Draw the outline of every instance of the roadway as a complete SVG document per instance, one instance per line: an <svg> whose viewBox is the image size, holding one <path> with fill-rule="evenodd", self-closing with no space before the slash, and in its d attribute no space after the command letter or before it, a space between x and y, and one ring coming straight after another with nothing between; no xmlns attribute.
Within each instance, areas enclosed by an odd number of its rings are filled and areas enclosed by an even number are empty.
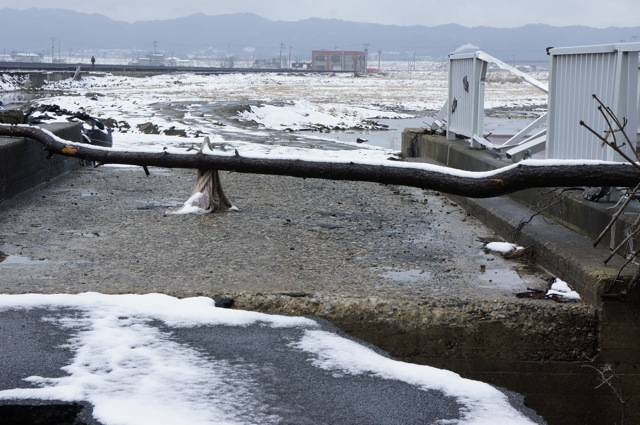
<svg viewBox="0 0 640 425"><path fill-rule="evenodd" d="M96 64L93 66L87 63L56 63L34 62L0 62L0 71L21 71L34 72L38 71L51 72L76 72L79 66L81 71L93 71L115 73L123 72L132 73L155 74L179 72L184 73L215 74L238 73L353 73L353 71L320 71L299 69L283 68L237 68L178 66L127 64Z"/></svg>

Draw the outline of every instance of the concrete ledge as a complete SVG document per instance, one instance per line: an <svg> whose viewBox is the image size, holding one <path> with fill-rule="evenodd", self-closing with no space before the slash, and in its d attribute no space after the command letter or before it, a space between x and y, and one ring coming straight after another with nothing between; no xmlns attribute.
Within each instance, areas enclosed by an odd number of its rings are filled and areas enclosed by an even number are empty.
<svg viewBox="0 0 640 425"><path fill-rule="evenodd" d="M516 229L523 219L527 220L533 214L530 209L507 197L484 199L475 199L456 197L451 197L468 211L507 240L525 246L533 247L533 251L536 262L553 274L568 282L584 299L593 304L599 304L603 294L610 290L616 291L623 288L620 284L612 286L615 278L623 264L623 259L615 257L607 266L603 262L609 254L609 250L601 247L593 248L591 240L559 224L547 221L543 216L536 216L516 234ZM632 276L628 272L622 278L628 279Z"/></svg>
<svg viewBox="0 0 640 425"><path fill-rule="evenodd" d="M45 182L80 166L81 160L56 155L47 159L48 154L41 144L24 138L14 138L0 137L0 202ZM77 123L44 124L41 127L52 132L59 137L76 142L81 142L81 126Z"/></svg>
<svg viewBox="0 0 640 425"><path fill-rule="evenodd" d="M561 193L531 189L515 193L511 195L486 199L476 199L450 196L459 204L507 240L526 246L532 246L537 263L569 283L588 301L598 305L604 292L622 290L621 284L612 285L625 260L619 255L605 266L604 261L610 254L610 248L616 245L625 237L625 233L632 225L630 218L623 216L611 232L612 236L607 235L596 249L592 245L593 241L607 225L615 209L608 209L613 203L584 201L581 191ZM410 160L435 162L455 168L473 171L487 171L510 165L510 161L502 160L485 150L471 149L466 141L459 140L449 141L442 136L425 134L422 129L406 129L403 134L402 154ZM519 231L515 231L522 222L530 219L550 197L556 195L558 204L532 219ZM634 204L629 211L640 212L640 206ZM632 276L627 272L622 278L626 280Z"/></svg>

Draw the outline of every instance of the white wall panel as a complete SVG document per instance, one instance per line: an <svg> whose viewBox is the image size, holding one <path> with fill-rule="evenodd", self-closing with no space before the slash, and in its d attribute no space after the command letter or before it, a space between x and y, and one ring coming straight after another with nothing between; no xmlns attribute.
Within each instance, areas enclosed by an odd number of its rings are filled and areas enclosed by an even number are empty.
<svg viewBox="0 0 640 425"><path fill-rule="evenodd" d="M454 139L458 134L470 138L474 135L482 135L484 131L484 89L487 66L487 62L477 58L475 54L461 54L450 56L449 67L449 87L447 125L447 139Z"/></svg>
<svg viewBox="0 0 640 425"><path fill-rule="evenodd" d="M608 128L605 120L597 109L598 104L593 97L594 94L621 119L625 117L628 121L627 127L630 136L635 144L638 120L638 54L640 43L551 49L549 100L548 113L546 157L550 159L585 159L621 161L622 157L606 146L602 147L602 142L584 127L579 124L581 120L603 135ZM634 157L628 144L624 148L625 152ZM623 139L621 135L617 137L620 145Z"/></svg>

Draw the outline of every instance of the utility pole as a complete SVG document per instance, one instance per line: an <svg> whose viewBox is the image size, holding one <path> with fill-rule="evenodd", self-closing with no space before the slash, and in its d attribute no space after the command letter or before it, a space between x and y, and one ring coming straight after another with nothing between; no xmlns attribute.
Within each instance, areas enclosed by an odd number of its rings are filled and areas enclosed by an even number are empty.
<svg viewBox="0 0 640 425"><path fill-rule="evenodd" d="M279 67L281 68L284 66L282 65L283 53L284 44L282 41L280 44L280 52Z"/></svg>
<svg viewBox="0 0 640 425"><path fill-rule="evenodd" d="M55 45L55 37L52 36L51 39L52 44L51 51L52 49L52 54L51 63L54 63Z"/></svg>
<svg viewBox="0 0 640 425"><path fill-rule="evenodd" d="M365 43L364 45L365 49L364 48L365 54L365 58L364 62L365 68L365 73L367 72L368 66L368 47L369 43Z"/></svg>
<svg viewBox="0 0 640 425"><path fill-rule="evenodd" d="M378 72L380 72L381 68L381 48L379 48L378 53Z"/></svg>

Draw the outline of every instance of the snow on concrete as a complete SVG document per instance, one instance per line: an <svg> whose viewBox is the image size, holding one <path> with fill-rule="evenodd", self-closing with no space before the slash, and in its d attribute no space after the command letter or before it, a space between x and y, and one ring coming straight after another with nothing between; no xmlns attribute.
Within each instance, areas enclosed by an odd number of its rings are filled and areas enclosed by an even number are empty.
<svg viewBox="0 0 640 425"><path fill-rule="evenodd" d="M73 330L74 336L66 343L73 353L73 358L63 369L66 375L61 377L25 376L25 385L18 388L0 391L0 399L33 399L89 402L93 407L94 417L105 425L155 425L185 423L193 425L253 423L257 424L278 423L278 418L264 413L266 409L254 395L260 388L242 368L223 359L211 357L175 340L168 331L154 324L157 320L170 328L208 326L244 326L258 322L273 328L296 327L305 330L298 341L283 340L281 350L300 350L310 355L310 366L345 374L358 375L373 374L386 379L403 381L422 390L436 390L455 398L463 406L460 411L461 420L447 423L472 424L529 424L533 423L510 405L506 395L488 384L463 378L455 373L435 368L392 360L356 342L319 329L318 323L310 319L217 308L213 300L203 297L180 299L160 294L132 295L107 295L95 293L44 295L40 294L0 295L0 311L44 308L53 309L72 309L62 318L51 319L59 326Z"/></svg>
<svg viewBox="0 0 640 425"><path fill-rule="evenodd" d="M566 300L577 301L581 299L580 295L575 291L571 289L565 281L555 278L549 290L547 291L546 296L556 296Z"/></svg>

